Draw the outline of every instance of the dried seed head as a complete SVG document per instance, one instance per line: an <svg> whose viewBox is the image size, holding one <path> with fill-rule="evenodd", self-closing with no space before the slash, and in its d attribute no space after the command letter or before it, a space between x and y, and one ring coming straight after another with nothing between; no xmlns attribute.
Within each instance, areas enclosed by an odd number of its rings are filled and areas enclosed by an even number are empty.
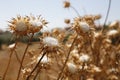
<svg viewBox="0 0 120 80"><path fill-rule="evenodd" d="M23 35L21 36L26 35L28 35L26 34L38 32L43 28L41 27L46 26L47 23L46 20L45 21L42 17L41 19L40 16L36 17L32 16L24 16L26 17L17 16L17 18L13 18L12 21L9 21L10 25L8 26L10 26L10 30L14 32L13 33L17 34L18 35Z"/></svg>
<svg viewBox="0 0 120 80"><path fill-rule="evenodd" d="M16 30L19 31L26 31L27 29L27 27L24 21L18 21L16 24Z"/></svg>
<svg viewBox="0 0 120 80"><path fill-rule="evenodd" d="M38 27L42 25L40 21L37 19L35 20L30 20L30 24L35 27Z"/></svg>
<svg viewBox="0 0 120 80"><path fill-rule="evenodd" d="M60 34L59 29L53 29L52 32L53 34L58 35Z"/></svg>
<svg viewBox="0 0 120 80"><path fill-rule="evenodd" d="M119 22L117 21L112 22L109 26L109 28L117 29L119 26Z"/></svg>
<svg viewBox="0 0 120 80"><path fill-rule="evenodd" d="M80 28L83 32L88 32L90 30L90 26L85 22L79 22Z"/></svg>
<svg viewBox="0 0 120 80"><path fill-rule="evenodd" d="M58 46L59 42L58 44L58 40L52 37L47 37L43 38L43 43L47 45L48 46Z"/></svg>
<svg viewBox="0 0 120 80"><path fill-rule="evenodd" d="M79 59L80 59L81 62L88 62L90 58L87 54L82 54Z"/></svg>
<svg viewBox="0 0 120 80"><path fill-rule="evenodd" d="M114 36L119 33L118 32L117 30L110 30L107 34L107 36L112 37L110 36Z"/></svg>
<svg viewBox="0 0 120 80"><path fill-rule="evenodd" d="M68 62L67 65L68 69L70 73L75 73L77 71L77 67L74 63Z"/></svg>
<svg viewBox="0 0 120 80"><path fill-rule="evenodd" d="M36 17L35 17L31 15L32 16L27 16L27 17L29 20L29 32L32 33L38 32L44 27L42 26L46 26L47 22L45 25L46 20L43 20L40 16Z"/></svg>
<svg viewBox="0 0 120 80"><path fill-rule="evenodd" d="M70 6L70 2L68 1L64 1L64 8L69 8Z"/></svg>
<svg viewBox="0 0 120 80"><path fill-rule="evenodd" d="M67 24L71 23L70 22L70 19L66 19L63 21Z"/></svg>
<svg viewBox="0 0 120 80"><path fill-rule="evenodd" d="M13 18L10 22L9 20L10 25L8 26L10 26L10 30L14 32L13 33L17 34L18 35L26 35L28 32L28 23L29 23L27 18L25 17L17 16L17 18Z"/></svg>

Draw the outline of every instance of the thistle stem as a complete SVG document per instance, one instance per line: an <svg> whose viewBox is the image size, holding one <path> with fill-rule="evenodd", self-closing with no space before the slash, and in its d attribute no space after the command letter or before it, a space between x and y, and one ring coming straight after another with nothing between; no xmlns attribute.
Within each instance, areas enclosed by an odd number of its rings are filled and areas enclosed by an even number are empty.
<svg viewBox="0 0 120 80"><path fill-rule="evenodd" d="M77 34L73 41L68 53L68 54L65 61L62 69L58 76L57 80L59 80L62 75L63 72L68 60L70 55L70 53L74 44L76 39L77 39L78 35L79 34Z"/></svg>
<svg viewBox="0 0 120 80"><path fill-rule="evenodd" d="M20 59L16 51L15 50L15 55L19 63L21 63L20 60ZM23 66L22 64L22 68L25 68Z"/></svg>
<svg viewBox="0 0 120 80"><path fill-rule="evenodd" d="M23 55L20 65L19 71L18 72L17 79L15 80L19 80L19 78L22 66L25 56L26 53L29 47L29 43L30 43L34 35L33 33L31 37L32 38L30 38L26 48Z"/></svg>
<svg viewBox="0 0 120 80"><path fill-rule="evenodd" d="M71 9L73 9L78 16L79 18L80 16L80 15L78 11L72 6L71 7L70 5Z"/></svg>
<svg viewBox="0 0 120 80"><path fill-rule="evenodd" d="M39 73L41 68L40 67L35 75L35 77L33 79L33 80L37 80L36 79Z"/></svg>
<svg viewBox="0 0 120 80"><path fill-rule="evenodd" d="M44 52L42 56L38 62L33 69L26 79L26 80L30 80L29 79L32 74L36 69L39 65L41 61L46 54L46 52ZM43 51L43 50L44 49L40 50Z"/></svg>
<svg viewBox="0 0 120 80"><path fill-rule="evenodd" d="M6 75L10 65L13 53L15 49L18 42L16 40L14 48L12 49L9 57L10 57L8 62L7 67L4 74L3 75L3 79L1 80L5 80Z"/></svg>
<svg viewBox="0 0 120 80"><path fill-rule="evenodd" d="M108 19L109 14L110 12L111 4L111 0L109 0L109 3L106 15L105 20L103 25L102 32L103 32L105 26Z"/></svg>

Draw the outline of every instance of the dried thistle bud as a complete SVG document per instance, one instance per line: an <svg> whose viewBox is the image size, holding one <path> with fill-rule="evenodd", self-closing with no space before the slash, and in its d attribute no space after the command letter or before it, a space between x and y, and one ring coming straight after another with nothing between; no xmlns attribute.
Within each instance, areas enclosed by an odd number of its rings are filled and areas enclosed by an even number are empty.
<svg viewBox="0 0 120 80"><path fill-rule="evenodd" d="M70 6L70 2L68 1L64 1L64 8L69 8Z"/></svg>
<svg viewBox="0 0 120 80"><path fill-rule="evenodd" d="M53 29L52 32L53 34L58 35L60 33L59 30L60 29Z"/></svg>
<svg viewBox="0 0 120 80"><path fill-rule="evenodd" d="M67 24L71 23L70 22L70 19L66 19L63 21Z"/></svg>

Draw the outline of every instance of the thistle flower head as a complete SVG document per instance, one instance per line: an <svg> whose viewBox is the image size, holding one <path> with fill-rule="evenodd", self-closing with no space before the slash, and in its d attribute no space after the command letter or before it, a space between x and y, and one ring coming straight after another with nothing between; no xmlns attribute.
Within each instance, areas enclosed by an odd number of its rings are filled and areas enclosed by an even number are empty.
<svg viewBox="0 0 120 80"><path fill-rule="evenodd" d="M117 30L111 30L106 34L109 36L113 36L119 33L118 32Z"/></svg>
<svg viewBox="0 0 120 80"><path fill-rule="evenodd" d="M42 19L41 16L35 17L31 15L32 16L27 16L27 17L29 20L29 29L30 33L32 33L39 32L42 28L44 25L45 27L47 23L45 19L44 21L43 17Z"/></svg>
<svg viewBox="0 0 120 80"><path fill-rule="evenodd" d="M16 24L16 30L19 31L26 31L27 30L27 26L26 26L24 21L18 21Z"/></svg>
<svg viewBox="0 0 120 80"><path fill-rule="evenodd" d="M64 8L69 8L70 6L70 2L68 1L64 1Z"/></svg>
<svg viewBox="0 0 120 80"><path fill-rule="evenodd" d="M80 59L81 62L88 62L90 58L88 55L84 54L82 54L79 59Z"/></svg>
<svg viewBox="0 0 120 80"><path fill-rule="evenodd" d="M77 70L77 66L74 64L70 62L67 63L67 64L69 72L71 73L75 73Z"/></svg>
<svg viewBox="0 0 120 80"><path fill-rule="evenodd" d="M47 37L43 38L43 43L47 45L48 46L58 46L59 42L58 44L58 40L52 37Z"/></svg>
<svg viewBox="0 0 120 80"><path fill-rule="evenodd" d="M80 28L83 32L88 32L90 30L90 26L85 22L79 22Z"/></svg>
<svg viewBox="0 0 120 80"><path fill-rule="evenodd" d="M28 30L28 19L25 17L17 16L17 18L13 18L10 22L9 20L10 26L10 30L14 32L13 33L20 35L24 35L27 34Z"/></svg>
<svg viewBox="0 0 120 80"><path fill-rule="evenodd" d="M66 19L63 21L67 24L71 23L70 22L70 19Z"/></svg>
<svg viewBox="0 0 120 80"><path fill-rule="evenodd" d="M111 28L115 28L116 30L119 26L119 22L117 21L112 22L109 26Z"/></svg>
<svg viewBox="0 0 120 80"><path fill-rule="evenodd" d="M44 25L45 27L47 23L46 20L45 21L42 17L41 19L40 16L36 17L32 16L17 16L17 18L13 18L10 22L9 20L10 25L8 26L10 26L10 30L14 32L12 33L14 33L18 35L28 35L26 34L38 32L41 30Z"/></svg>

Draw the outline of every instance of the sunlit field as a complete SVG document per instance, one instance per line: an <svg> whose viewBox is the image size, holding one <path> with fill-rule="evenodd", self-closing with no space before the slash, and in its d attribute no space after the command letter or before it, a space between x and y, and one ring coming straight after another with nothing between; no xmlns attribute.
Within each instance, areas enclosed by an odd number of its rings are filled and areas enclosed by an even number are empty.
<svg viewBox="0 0 120 80"><path fill-rule="evenodd" d="M79 14L76 9L71 5L73 4L68 1L64 1L63 3L63 7L66 8L71 8L77 15L77 17L75 17L71 20L72 19L66 19L65 18L64 23L68 26L64 28L55 28L50 31L41 31L50 24L47 20L42 17L42 14L38 16L39 15L36 16L31 14L26 16L16 15L18 16L13 17L8 21L8 25L9 25L8 31L0 33L0 80L120 80L120 22L118 21L114 21L109 24L106 24L110 9L111 1L112 0L109 0L109 5L104 24L96 24L96 21L98 21L103 17L99 14L92 14L81 16Z"/></svg>

